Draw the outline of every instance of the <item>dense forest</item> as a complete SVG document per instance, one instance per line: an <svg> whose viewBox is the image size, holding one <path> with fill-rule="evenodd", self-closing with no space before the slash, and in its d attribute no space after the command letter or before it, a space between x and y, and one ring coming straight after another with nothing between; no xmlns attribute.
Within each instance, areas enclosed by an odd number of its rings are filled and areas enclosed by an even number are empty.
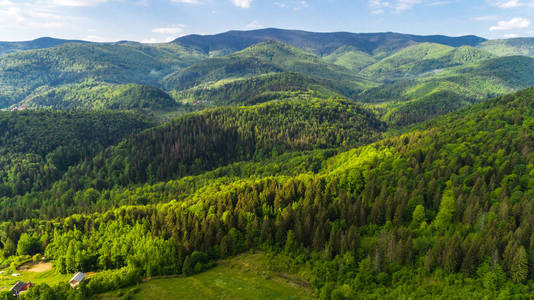
<svg viewBox="0 0 534 300"><path fill-rule="evenodd" d="M134 113L99 111L45 111L0 112L0 197L25 194L30 191L36 191L48 188L66 172L68 168L91 157L103 149L118 142L122 139L149 127L153 126L153 122L147 120L142 116Z"/></svg>
<svg viewBox="0 0 534 300"><path fill-rule="evenodd" d="M284 175L237 179L230 183L211 182L178 201L158 204L126 206L105 212L48 221L7 222L2 224L4 256L42 254L54 260L59 272L108 270L91 279L81 290L53 289L49 293L78 293L86 296L136 282L146 276L181 273L188 276L209 267L214 260L250 249L264 249L274 254L272 268L301 268L320 298L374 298L407 296L418 297L435 293L447 297L510 297L526 297L531 294L532 237L530 233L534 209L528 200L533 198L534 120L534 88L497 99L419 126L405 134L331 156L317 169L290 176ZM118 201L127 195L89 188L84 193L91 194L95 201ZM159 197L150 184L134 190L146 198ZM28 292L28 297L47 291L47 286ZM163 191L177 186L171 183L157 187ZM452 281L455 289L448 288ZM313 152L301 155L318 155Z"/></svg>

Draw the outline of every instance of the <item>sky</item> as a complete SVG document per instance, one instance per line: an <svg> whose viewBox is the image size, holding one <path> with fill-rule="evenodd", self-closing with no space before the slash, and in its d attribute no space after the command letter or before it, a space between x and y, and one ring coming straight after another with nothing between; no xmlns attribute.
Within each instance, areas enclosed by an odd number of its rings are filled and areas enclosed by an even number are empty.
<svg viewBox="0 0 534 300"><path fill-rule="evenodd" d="M147 42L166 42L187 34L212 34L233 30L247 30L271 27L322 32L344 31L351 32L396 32L427 35L440 34L455 36L472 34L491 39L534 36L534 0L0 0L0 40L5 41L29 40L45 36L68 39L77 39L106 42L124 40Z"/></svg>

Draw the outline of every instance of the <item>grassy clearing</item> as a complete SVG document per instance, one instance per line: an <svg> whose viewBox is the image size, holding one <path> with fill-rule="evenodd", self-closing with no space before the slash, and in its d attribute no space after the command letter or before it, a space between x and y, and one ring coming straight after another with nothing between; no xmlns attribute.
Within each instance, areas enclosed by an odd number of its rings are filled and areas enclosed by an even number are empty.
<svg viewBox="0 0 534 300"><path fill-rule="evenodd" d="M183 277L152 279L137 286L100 295L96 299L106 300L125 299L170 299L293 299L314 299L306 283L289 274L272 273L264 269L265 256L261 254L244 254L232 259L220 261L217 266L210 270L190 277Z"/></svg>
<svg viewBox="0 0 534 300"><path fill-rule="evenodd" d="M9 289L18 281L31 282L37 284L45 283L51 286L61 283L67 282L72 276L71 274L64 275L58 273L50 267L52 266L47 263L39 263L31 266L27 266L18 270L14 272L11 270L6 269L1 271L0 278L0 291ZM21 275L19 276L12 276L13 273Z"/></svg>

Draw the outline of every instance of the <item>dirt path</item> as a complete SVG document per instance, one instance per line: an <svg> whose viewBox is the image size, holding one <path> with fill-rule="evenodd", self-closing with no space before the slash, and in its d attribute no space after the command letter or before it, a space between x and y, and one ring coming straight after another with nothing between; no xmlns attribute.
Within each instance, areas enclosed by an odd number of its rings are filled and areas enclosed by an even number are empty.
<svg viewBox="0 0 534 300"><path fill-rule="evenodd" d="M51 270L52 270L52 264L48 262L41 262L43 263L39 263L30 265L21 266L23 267L19 268L20 271L24 271L38 273L45 272Z"/></svg>

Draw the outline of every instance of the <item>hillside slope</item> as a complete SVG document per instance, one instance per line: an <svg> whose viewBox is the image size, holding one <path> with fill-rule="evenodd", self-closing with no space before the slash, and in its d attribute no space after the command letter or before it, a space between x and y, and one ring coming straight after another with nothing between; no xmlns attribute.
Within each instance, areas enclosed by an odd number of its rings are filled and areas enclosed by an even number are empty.
<svg viewBox="0 0 534 300"><path fill-rule="evenodd" d="M64 178L72 188L82 185L89 185L99 189L116 185L126 186L134 183L155 182L204 172L233 162L257 159L294 151L354 146L371 142L378 138L384 129L383 123L375 118L375 114L357 104L344 100L302 99L298 98L246 107L224 107L206 110L175 119L161 126L143 132L115 146L108 149L91 160L70 171Z"/></svg>
<svg viewBox="0 0 534 300"><path fill-rule="evenodd" d="M20 102L18 105L36 109L40 108L63 109L117 109L121 110L134 109L160 109L172 107L178 105L168 94L156 87L136 84L126 84L118 85L94 82L92 83L87 82L80 84L63 85L59 87L53 88L42 87L37 89L30 95Z"/></svg>
<svg viewBox="0 0 534 300"><path fill-rule="evenodd" d="M209 59L200 62L168 76L164 80L164 86L168 89L180 90L202 84L216 82L225 79L234 79L245 78L267 73L296 72L312 77L338 81L345 85L353 85L354 90L373 83L352 73L348 69L328 63L316 56L293 47L288 46L279 42L271 41L255 45L228 56Z"/></svg>

